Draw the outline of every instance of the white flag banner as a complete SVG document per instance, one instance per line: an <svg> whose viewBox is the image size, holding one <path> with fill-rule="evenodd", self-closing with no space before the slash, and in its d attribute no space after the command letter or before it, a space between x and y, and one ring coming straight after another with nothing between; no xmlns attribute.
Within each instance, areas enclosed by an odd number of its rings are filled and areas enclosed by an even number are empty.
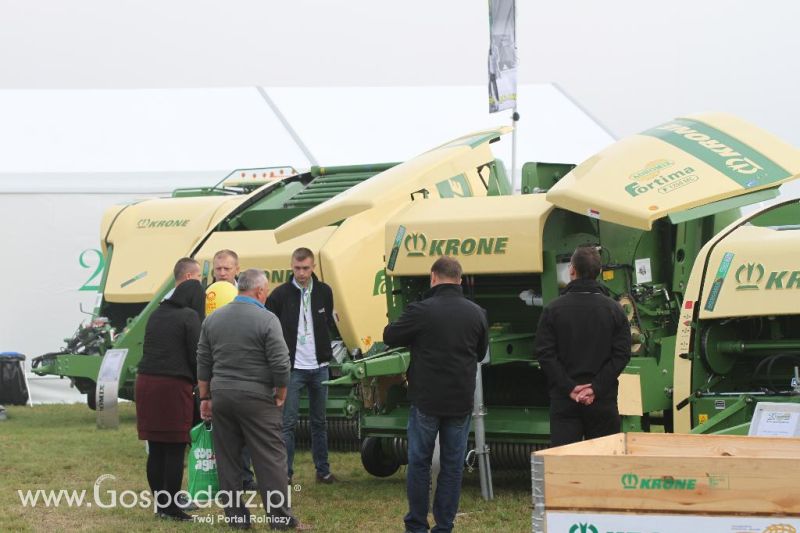
<svg viewBox="0 0 800 533"><path fill-rule="evenodd" d="M517 51L515 31L515 0L489 0L490 38L490 46L488 60L489 85L488 83L490 113L516 108L517 95Z"/></svg>

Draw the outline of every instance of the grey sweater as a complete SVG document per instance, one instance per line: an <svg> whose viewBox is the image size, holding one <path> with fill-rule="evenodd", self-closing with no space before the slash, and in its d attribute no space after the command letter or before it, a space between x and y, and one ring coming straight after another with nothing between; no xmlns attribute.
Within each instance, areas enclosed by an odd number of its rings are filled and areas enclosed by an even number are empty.
<svg viewBox="0 0 800 533"><path fill-rule="evenodd" d="M211 390L231 389L250 392L271 398L274 394L274 387L285 387L289 381L290 361L279 320L273 313L248 302L233 301L207 317L202 325L197 353L197 380L211 381Z"/></svg>

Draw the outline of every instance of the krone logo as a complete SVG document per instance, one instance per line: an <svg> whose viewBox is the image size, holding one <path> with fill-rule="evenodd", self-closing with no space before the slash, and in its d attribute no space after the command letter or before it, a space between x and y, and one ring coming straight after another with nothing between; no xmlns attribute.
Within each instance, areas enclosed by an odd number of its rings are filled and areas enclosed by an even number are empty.
<svg viewBox="0 0 800 533"><path fill-rule="evenodd" d="M676 478L668 476L641 477L632 473L627 473L622 475L620 479L623 489L628 490L636 489L645 490L695 490L697 487L697 479L689 478Z"/></svg>
<svg viewBox="0 0 800 533"><path fill-rule="evenodd" d="M424 256L428 240L424 233L412 233L407 235L404 241L404 246L407 252L407 256L414 257Z"/></svg>
<svg viewBox="0 0 800 533"><path fill-rule="evenodd" d="M759 290L758 286L765 274L765 269L763 265L759 263L747 263L742 265L736 270L735 277L738 286L736 290Z"/></svg>
<svg viewBox="0 0 800 533"><path fill-rule="evenodd" d="M621 478L621 482L624 489L636 489L639 483L639 479L637 475L632 473L625 473Z"/></svg>
<svg viewBox="0 0 800 533"><path fill-rule="evenodd" d="M583 523L576 523L571 526L568 533L599 533L597 528L593 524Z"/></svg>
<svg viewBox="0 0 800 533"><path fill-rule="evenodd" d="M158 219L142 218L137 221L137 229L156 228L185 227L187 226L190 221L189 219Z"/></svg>

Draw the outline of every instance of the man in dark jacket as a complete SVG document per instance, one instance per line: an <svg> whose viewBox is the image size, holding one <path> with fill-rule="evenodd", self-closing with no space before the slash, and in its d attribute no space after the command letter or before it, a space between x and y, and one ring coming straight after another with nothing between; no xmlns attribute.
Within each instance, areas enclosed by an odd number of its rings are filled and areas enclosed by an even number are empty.
<svg viewBox="0 0 800 533"><path fill-rule="evenodd" d="M291 361L291 372L286 401L283 411L283 435L287 450L288 476L292 480L295 443L295 430L299 413L299 399L303 388L308 388L312 452L317 481L329 484L337 480L329 470L326 422L327 385L322 384L329 379L329 363L332 357L330 330L335 328L333 316L333 297L331 288L314 275L315 261L313 252L307 248L298 248L293 252L291 260L292 278L273 291L267 300L266 307L279 318Z"/></svg>
<svg viewBox="0 0 800 533"><path fill-rule="evenodd" d="M535 344L539 362L547 376L550 396L550 421L551 443L556 446L616 433L620 431L620 419L617 404L618 378L630 359L631 342L630 325L619 303L609 297L606 289L596 281L601 269L601 261L597 249L591 245L576 248L571 260L570 271L571 281L560 296L547 305L540 318Z"/></svg>
<svg viewBox="0 0 800 533"><path fill-rule="evenodd" d="M431 267L431 287L424 300L408 305L401 316L384 329L383 342L390 346L408 346L412 352L408 374L408 397L411 403L407 430L408 450L407 492L409 511L404 519L406 530L411 532L428 531L430 469L437 433L439 437L441 467L432 511L436 522L433 532L451 531L459 503L462 474L474 398L477 362L484 358L488 344L488 327L485 310L464 297L461 286L462 268L456 259L442 256Z"/></svg>

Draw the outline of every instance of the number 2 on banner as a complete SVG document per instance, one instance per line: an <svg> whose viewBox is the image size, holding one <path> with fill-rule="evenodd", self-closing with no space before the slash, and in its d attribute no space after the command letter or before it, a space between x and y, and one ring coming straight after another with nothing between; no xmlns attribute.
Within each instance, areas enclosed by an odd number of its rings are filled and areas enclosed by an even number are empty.
<svg viewBox="0 0 800 533"><path fill-rule="evenodd" d="M95 269L90 277L79 289L79 291L100 291L99 281L100 282L99 276L101 275L105 265L105 261L103 255L99 249L86 249L79 255L79 263L81 267L88 269L93 268ZM95 262L97 263L95 267L90 263ZM92 261L93 257L95 261Z"/></svg>

